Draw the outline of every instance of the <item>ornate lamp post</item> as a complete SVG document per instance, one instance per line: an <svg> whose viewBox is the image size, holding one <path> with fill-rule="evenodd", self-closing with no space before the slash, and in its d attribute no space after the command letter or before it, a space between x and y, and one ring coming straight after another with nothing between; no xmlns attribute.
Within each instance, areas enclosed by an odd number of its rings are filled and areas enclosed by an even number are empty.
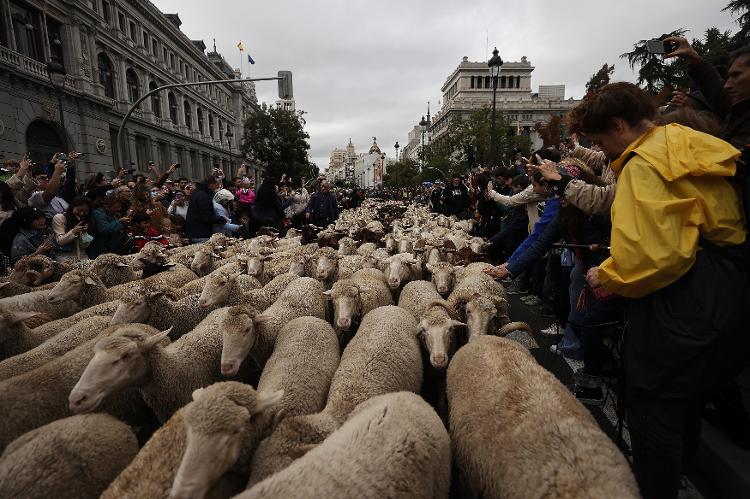
<svg viewBox="0 0 750 499"><path fill-rule="evenodd" d="M399 161L399 157L398 153L400 146L398 142L397 140L394 146L396 153L396 161Z"/></svg>
<svg viewBox="0 0 750 499"><path fill-rule="evenodd" d="M423 115L418 125L421 127L421 150L420 148L421 164L422 168L424 168L424 155L423 151L424 147L424 142L425 134L429 123L428 122Z"/></svg>
<svg viewBox="0 0 750 499"><path fill-rule="evenodd" d="M492 109L491 147L490 158L490 164L493 168L497 164L496 123L496 91L501 67L503 62L496 47L493 51L493 55L488 62L488 66L490 72L493 90Z"/></svg>
<svg viewBox="0 0 750 499"><path fill-rule="evenodd" d="M63 149L67 151L68 146L67 141L67 133L65 130L65 126L62 100L63 92L65 86L66 70L61 64L54 62L49 62L46 66L46 68L50 82L53 87L57 98L60 118L59 119L63 137Z"/></svg>
<svg viewBox="0 0 750 499"><path fill-rule="evenodd" d="M232 145L231 140L233 136L233 133L231 129L228 124L227 130L224 135L226 136L228 146L229 154L229 174L230 178L233 174L232 167Z"/></svg>

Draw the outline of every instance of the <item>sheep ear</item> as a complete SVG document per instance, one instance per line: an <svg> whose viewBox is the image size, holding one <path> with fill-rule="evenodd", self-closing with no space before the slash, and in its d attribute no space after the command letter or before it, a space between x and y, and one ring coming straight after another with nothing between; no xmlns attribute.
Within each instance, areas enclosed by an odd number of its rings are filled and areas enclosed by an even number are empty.
<svg viewBox="0 0 750 499"><path fill-rule="evenodd" d="M463 327L467 325L463 322L455 320L452 320L451 323L452 327Z"/></svg>
<svg viewBox="0 0 750 499"><path fill-rule="evenodd" d="M1 289L6 286L10 284L9 280L4 282L0 282L0 289Z"/></svg>
<svg viewBox="0 0 750 499"><path fill-rule="evenodd" d="M331 291L333 290L328 290L323 292L323 295L330 298L332 295Z"/></svg>
<svg viewBox="0 0 750 499"><path fill-rule="evenodd" d="M129 267L129 265L122 262L116 262L115 265L115 267L125 268Z"/></svg>
<svg viewBox="0 0 750 499"><path fill-rule="evenodd" d="M269 261L273 259L272 255L266 255L262 257L261 260L265 262L265 261Z"/></svg>
<svg viewBox="0 0 750 499"><path fill-rule="evenodd" d="M282 389L277 391L264 391L260 392L253 408L253 414L257 414L259 413L275 407L281 402L284 392Z"/></svg>
<svg viewBox="0 0 750 499"><path fill-rule="evenodd" d="M169 345L171 341L168 336L172 329L171 327L164 331L159 332L148 338L144 342L142 349L144 351L150 350L158 344L165 346ZM162 343L166 341L166 344Z"/></svg>
<svg viewBox="0 0 750 499"><path fill-rule="evenodd" d="M86 277L84 281L87 285L96 285L96 281L90 277Z"/></svg>
<svg viewBox="0 0 750 499"><path fill-rule="evenodd" d="M429 263L427 265L426 263L426 268L429 272L434 273L435 269L434 265L433 265Z"/></svg>
<svg viewBox="0 0 750 499"><path fill-rule="evenodd" d="M192 400L195 401L199 400L203 394L204 392L204 388L198 388L192 392Z"/></svg>
<svg viewBox="0 0 750 499"><path fill-rule="evenodd" d="M221 259L221 256L215 253L211 253L210 257L217 259Z"/></svg>
<svg viewBox="0 0 750 499"><path fill-rule="evenodd" d="M17 324L31 318L41 314L41 312L31 311L23 312L19 311L17 312L10 312L8 315L10 319L12 324ZM2 285L7 284L6 282Z"/></svg>

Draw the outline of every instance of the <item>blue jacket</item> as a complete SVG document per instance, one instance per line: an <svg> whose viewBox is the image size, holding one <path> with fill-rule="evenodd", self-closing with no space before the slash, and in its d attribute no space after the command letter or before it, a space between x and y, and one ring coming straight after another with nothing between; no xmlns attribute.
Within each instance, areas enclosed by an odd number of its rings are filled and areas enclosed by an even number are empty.
<svg viewBox="0 0 750 499"><path fill-rule="evenodd" d="M124 233L125 229L125 225L118 219L109 214L102 206L92 211L92 218L95 224L94 231L94 239L87 251L91 259L103 253L111 253L122 254L126 249L123 244L125 239Z"/></svg>
<svg viewBox="0 0 750 499"><path fill-rule="evenodd" d="M553 244L561 239L563 235L556 220L554 220L550 223L548 223L544 230L538 237L534 243L527 247L525 251L519 255L514 254L509 261L507 265L507 269L513 277L530 268L533 263L542 257L551 248Z"/></svg>
<svg viewBox="0 0 750 499"><path fill-rule="evenodd" d="M560 204L559 198L554 197L547 200L544 210L539 219L534 226L533 230L519 246L511 256L508 261L508 268L515 265L517 260L527 249L531 247L544 231L549 224L554 222L557 216L559 210Z"/></svg>

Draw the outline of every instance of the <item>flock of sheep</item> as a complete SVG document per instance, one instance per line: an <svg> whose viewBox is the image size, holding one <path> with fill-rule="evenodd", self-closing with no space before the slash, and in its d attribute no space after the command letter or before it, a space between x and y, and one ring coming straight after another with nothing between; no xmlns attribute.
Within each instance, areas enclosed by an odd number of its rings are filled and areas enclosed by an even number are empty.
<svg viewBox="0 0 750 499"><path fill-rule="evenodd" d="M47 498L358 497L539 497L562 498L638 497L638 490L626 460L582 405L527 352L533 341L526 323L511 322L504 287L482 272L489 264L474 261L486 242L471 235L472 224L429 213L425 208L369 201L358 209L345 211L335 225L322 229L309 226L280 238L268 233L243 241L216 235L206 243L168 250L149 242L137 256L103 255L92 261L60 264L40 256L21 260L0 292L0 497Z"/></svg>

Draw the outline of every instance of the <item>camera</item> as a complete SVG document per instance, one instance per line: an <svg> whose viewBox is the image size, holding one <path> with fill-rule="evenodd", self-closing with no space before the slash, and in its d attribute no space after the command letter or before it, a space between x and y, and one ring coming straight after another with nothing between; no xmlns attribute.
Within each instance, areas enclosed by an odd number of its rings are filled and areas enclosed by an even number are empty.
<svg viewBox="0 0 750 499"><path fill-rule="evenodd" d="M652 39L646 41L646 46L648 53L653 54L667 54L672 52L675 48L671 42L658 39Z"/></svg>
<svg viewBox="0 0 750 499"><path fill-rule="evenodd" d="M180 163L176 163L174 166L175 169L177 169L181 167L181 164Z"/></svg>
<svg viewBox="0 0 750 499"><path fill-rule="evenodd" d="M68 161L68 155L65 153L58 153L57 156L57 161Z"/></svg>

